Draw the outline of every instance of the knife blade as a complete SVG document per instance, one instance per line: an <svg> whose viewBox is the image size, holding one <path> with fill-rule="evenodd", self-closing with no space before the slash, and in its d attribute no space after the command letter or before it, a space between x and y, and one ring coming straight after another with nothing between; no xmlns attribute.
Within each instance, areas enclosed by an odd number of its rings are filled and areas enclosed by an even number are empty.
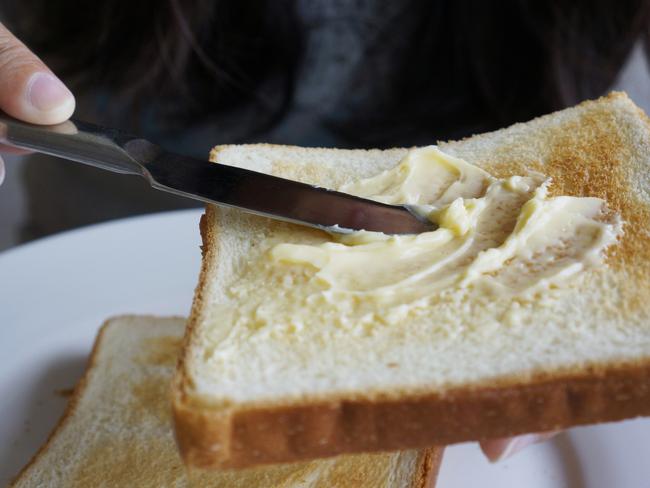
<svg viewBox="0 0 650 488"><path fill-rule="evenodd" d="M25 123L0 112L0 142L12 146L55 156L115 172L143 176L154 188L205 202L238 209L258 215L309 226L336 233L360 230L383 232L389 234L412 234L433 230L432 223L409 210L408 206L389 205L331 190L242 168L219 164L171 153L145 139L116 130L73 119L58 125L42 126Z"/></svg>

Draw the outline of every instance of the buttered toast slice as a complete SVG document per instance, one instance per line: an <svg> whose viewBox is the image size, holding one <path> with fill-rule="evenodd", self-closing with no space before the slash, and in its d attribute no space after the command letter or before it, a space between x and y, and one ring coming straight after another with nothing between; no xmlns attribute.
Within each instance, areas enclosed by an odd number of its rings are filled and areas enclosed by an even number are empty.
<svg viewBox="0 0 650 488"><path fill-rule="evenodd" d="M342 238L209 206L201 225L204 244L203 266L174 387L174 415L177 438L186 464L207 467L235 467L322 457L343 453L391 450L490 438L650 414L650 125L646 116L623 94L619 93L492 133L418 150L333 150L260 145L217 147L212 160L354 193L392 203L412 203L441 226L438 231L414 237L387 238L362 233Z"/></svg>
<svg viewBox="0 0 650 488"><path fill-rule="evenodd" d="M196 487L252 488L257 487L398 487L419 488L434 485L442 450L434 449L387 454L343 456L326 460L250 469L233 472L204 472L186 469L178 455L172 432L169 397L169 386L180 350L184 325L184 319L126 316L108 320L97 338L87 371L76 389L66 413L49 439L14 483L14 487L100 487L104 486L154 488L191 486Z"/></svg>

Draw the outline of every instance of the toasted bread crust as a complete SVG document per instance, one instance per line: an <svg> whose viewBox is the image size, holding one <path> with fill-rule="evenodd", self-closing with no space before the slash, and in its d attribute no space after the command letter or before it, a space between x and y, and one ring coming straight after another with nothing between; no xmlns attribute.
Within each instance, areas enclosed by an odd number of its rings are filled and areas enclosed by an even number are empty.
<svg viewBox="0 0 650 488"><path fill-rule="evenodd" d="M444 447L431 447L421 451L417 459L418 469L415 475L412 483L411 488L433 488L435 484L444 453Z"/></svg>

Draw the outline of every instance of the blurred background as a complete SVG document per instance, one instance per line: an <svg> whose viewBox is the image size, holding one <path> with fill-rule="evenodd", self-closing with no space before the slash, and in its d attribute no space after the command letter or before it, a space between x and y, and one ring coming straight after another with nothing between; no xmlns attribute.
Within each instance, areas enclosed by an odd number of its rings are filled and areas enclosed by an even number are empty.
<svg viewBox="0 0 650 488"><path fill-rule="evenodd" d="M226 1L145 0L127 5L117 0L82 2L74 0L4 0L0 6L0 19L70 86L78 99L77 117L138 133L173 151L204 158L213 145L224 143L265 142L311 146L382 147L429 144L502 127L617 90L623 90L648 113L650 109L650 76L647 53L650 1L581 1L536 3L514 0L495 3L475 0L447 1L328 0ZM5 182L0 187L0 250L59 231L126 216L199 205L149 189L143 181L41 156L7 157Z"/></svg>

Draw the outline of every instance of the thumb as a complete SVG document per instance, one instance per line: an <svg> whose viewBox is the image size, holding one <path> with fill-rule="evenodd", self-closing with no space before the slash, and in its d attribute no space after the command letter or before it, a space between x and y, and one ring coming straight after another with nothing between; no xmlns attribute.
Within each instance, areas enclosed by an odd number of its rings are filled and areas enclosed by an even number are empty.
<svg viewBox="0 0 650 488"><path fill-rule="evenodd" d="M6 28L0 23L0 108L12 116L25 121L37 124L56 124L64 121L72 115L75 107L75 99L70 91L49 69L46 65Z"/></svg>

